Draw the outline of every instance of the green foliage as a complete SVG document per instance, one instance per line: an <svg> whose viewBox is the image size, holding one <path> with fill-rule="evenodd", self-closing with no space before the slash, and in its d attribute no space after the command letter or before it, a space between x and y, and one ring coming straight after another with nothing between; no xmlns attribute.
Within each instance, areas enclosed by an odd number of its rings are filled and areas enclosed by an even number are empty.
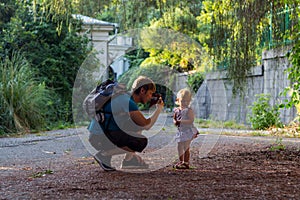
<svg viewBox="0 0 300 200"><path fill-rule="evenodd" d="M46 89L45 85L38 82L34 77L35 75L26 59L19 53L14 52L11 58L6 57L0 64L0 113L0 133L9 133L17 131L28 131L32 129L39 129L46 125L47 110L49 109L49 104L51 97L49 90Z"/></svg>
<svg viewBox="0 0 300 200"><path fill-rule="evenodd" d="M173 107L174 103L173 100L173 92L172 94L174 83L175 77L175 73L167 67L163 65L147 65L147 66L131 68L119 78L118 82L126 84L128 89L130 90L131 86L138 76L146 76L150 78L155 82L157 90L157 92L161 94L163 98L166 107ZM143 107L143 109L147 109L149 107L145 106L147 107Z"/></svg>
<svg viewBox="0 0 300 200"><path fill-rule="evenodd" d="M274 144L272 144L272 146L268 149L271 151L280 151L285 150L286 147L285 146L282 142L282 138L276 138L276 140Z"/></svg>
<svg viewBox="0 0 300 200"><path fill-rule="evenodd" d="M129 59L130 67L131 68L139 67L144 60L148 57L149 57L149 53L144 51L145 50L140 48L129 52L126 54L125 55L126 58Z"/></svg>
<svg viewBox="0 0 300 200"><path fill-rule="evenodd" d="M149 26L151 28L160 28L171 29L186 35L190 38L199 42L210 55L200 59L191 57L189 51L193 50L193 47L188 47L184 44L175 44L186 49L186 51L177 51L176 49L156 48L158 49L145 48L150 54L150 58L146 59L146 64L165 64L179 71L186 71L197 68L209 69L213 67L216 69L227 69L227 76L234 81L233 93L243 92L246 78L252 67L260 64L263 49L272 47L273 44L286 44L282 41L292 40L294 35L298 33L299 7L299 0L293 0L289 1L283 0L276 1L272 0L260 1L262 0L223 0L183 1L173 0L157 1L147 0L145 1L112 1L106 8L102 15L99 12L99 16L105 17L109 11L110 16L115 16L114 22L120 23L121 27L121 31ZM170 33L168 36L171 42L175 38ZM162 38L166 38L164 34L156 34ZM156 40L152 38L150 41L156 41L161 43L161 40ZM117 12L119 15L112 15ZM199 59L198 63L194 62Z"/></svg>
<svg viewBox="0 0 300 200"><path fill-rule="evenodd" d="M36 77L41 83L45 83L46 87L53 89L55 92L53 99L50 103L54 110L47 115L47 120L52 122L61 120L67 122L72 122L72 111L71 106L72 94L72 90L78 69L88 53L87 45L88 41L86 38L79 36L76 32L80 24L72 19L70 15L54 13L46 12L42 9L44 5L35 3L34 6L31 4L20 4L15 16L13 17L4 30L3 42L4 48L1 53L10 56L12 52L16 50L22 52L30 64L31 69L36 72ZM61 26L58 31L57 24L58 17L62 24L68 24L68 26Z"/></svg>
<svg viewBox="0 0 300 200"><path fill-rule="evenodd" d="M136 68L132 67L120 77L119 82L125 83L129 89L132 85L136 78L141 75L150 77L155 83L167 86L172 87L172 81L174 78L174 74L172 70L171 70L167 67L163 65L149 65L145 66Z"/></svg>
<svg viewBox="0 0 300 200"><path fill-rule="evenodd" d="M295 106L297 110L298 120L300 120L300 55L300 42L299 33L297 33L299 34L294 36L295 43L289 57L290 60L292 65L287 69L288 79L290 79L291 83L292 83L291 86L287 87L281 94L284 96L289 96L289 99L284 102L281 106L282 107L291 108ZM300 31L300 25L298 24L296 26ZM299 13L299 18L300 16L300 10Z"/></svg>
<svg viewBox="0 0 300 200"><path fill-rule="evenodd" d="M80 14L85 15L91 17L97 17L97 15L106 16L111 15L109 16L114 16L117 14L112 15L112 12L111 14L107 14L106 10L109 8L114 7L112 4L112 1L108 0L100 0L102 1L96 0L75 0L77 1L72 0L70 1L72 8L73 15L74 14ZM111 18L109 17L105 19L110 22L114 22L113 19L115 18Z"/></svg>
<svg viewBox="0 0 300 200"><path fill-rule="evenodd" d="M152 26L157 27L166 28L170 28L175 31L180 33L190 35L188 36L193 36L193 33L197 33L197 22L195 16L191 13L189 8L187 7L183 9L179 8L175 8L174 11L165 12L163 16L159 20L155 21L152 22Z"/></svg>
<svg viewBox="0 0 300 200"><path fill-rule="evenodd" d="M224 128L237 129L243 130L248 129L250 128L248 127L243 124L239 124L236 122L232 120L229 121L225 121L223 125L224 125Z"/></svg>
<svg viewBox="0 0 300 200"><path fill-rule="evenodd" d="M55 172L49 169L46 170L37 172L36 172L29 177L36 178L40 178L50 174L53 174Z"/></svg>
<svg viewBox="0 0 300 200"><path fill-rule="evenodd" d="M14 14L16 7L13 0L1 0L0 5L0 32L1 34L1 30L3 26L6 23L10 21L10 19Z"/></svg>
<svg viewBox="0 0 300 200"><path fill-rule="evenodd" d="M226 122L211 120L209 120L197 118L195 120L195 125L196 123L197 127L206 128L220 128L237 129L249 129L249 128L242 124L239 124L234 121L224 121Z"/></svg>
<svg viewBox="0 0 300 200"><path fill-rule="evenodd" d="M203 71L210 68L209 58L207 61L204 57L208 58L209 56L204 51L201 46L196 40L196 35L199 31L197 29L197 22L195 18L188 8L182 9L176 8L165 13L162 18L152 21L148 29L144 29L141 35L142 37L141 41L142 47L151 55L141 64L162 64L170 67L180 72L196 69Z"/></svg>
<svg viewBox="0 0 300 200"><path fill-rule="evenodd" d="M278 127L282 127L282 123L280 121L280 115L279 108L277 105L271 106L269 103L270 99L270 95L266 94L259 94L261 95L256 95L256 100L251 107L252 113L248 115L249 119L250 122L253 128L253 129L260 130L264 130L269 128L273 126Z"/></svg>
<svg viewBox="0 0 300 200"><path fill-rule="evenodd" d="M233 93L243 92L247 75L250 69L260 63L262 50L268 46L267 42L263 40L266 34L270 37L266 38L272 42L279 41L283 41L290 37L291 33L298 33L291 25L284 30L279 27L283 26L286 18L291 19L295 12L290 12L285 14L285 19L278 17L282 12L296 10L299 4L299 0L293 0L288 3L284 0L280 0L275 2L271 0L264 1L256 0L247 1L237 0L218 0L214 1L206 0L203 3L203 9L201 13L197 18L198 22L198 26L201 31L199 34L199 41L213 57L214 67L217 69L227 69L227 74L229 78L233 80ZM294 20L289 24L297 24L298 19Z"/></svg>
<svg viewBox="0 0 300 200"><path fill-rule="evenodd" d="M120 31L122 32L138 28L142 28L149 25L153 19L157 19L161 18L166 13L174 13L176 8L178 13L182 10L189 9L192 15L197 16L200 12L202 1L192 0L194 1L170 0L165 0L161 1L153 0L145 0L141 1L137 0L131 1L123 1L119 0L109 1L101 1L101 5L98 0L79 0L76 6L76 10L80 10L82 14L88 15L103 20L118 23L120 26ZM182 23L177 23L178 27L182 27L190 25L189 19L177 18L176 21L179 22L184 22ZM89 8L90 12L86 12L88 6Z"/></svg>
<svg viewBox="0 0 300 200"><path fill-rule="evenodd" d="M192 88L195 93L197 93L197 92L204 80L204 74L200 72L194 72L196 73L189 74L187 80L187 84Z"/></svg>
<svg viewBox="0 0 300 200"><path fill-rule="evenodd" d="M275 1L271 0L264 1L256 0L247 1L237 0L216 0L190 1L170 0L158 1L154 0L136 1L105 0L101 1L95 0L44 0L40 1L26 0L17 1L13 0L3 0L0 4L0 56L3 62L6 57L10 57L15 50L22 52L27 59L39 82L55 91L54 99L49 103L55 109L46 113L49 121L55 120L72 121L71 110L71 96L75 77L81 63L88 53L87 40L75 35L80 25L71 18L70 14L78 13L114 22L119 23L121 32L132 29L148 27L163 31L146 35L143 39L145 54L136 56L134 66L141 66L145 69L136 70L146 75L150 71L147 66L158 66L162 65L180 71L187 71L193 69L200 71L205 71L213 67L220 68L228 68L228 77L234 80L234 92L242 90L246 76L250 68L258 64L257 60L260 60L261 52L268 42L264 41L265 36L277 41L289 39L294 40L295 44L291 54L291 61L293 65L288 73L292 83L292 99L286 104L287 108L299 104L299 98L293 98L299 96L299 54L300 50L299 37L299 0L288 1L284 0ZM132 77L124 76L124 80L131 84L138 73L131 70ZM289 20L290 24L284 24L287 29L282 29L282 14L276 15L288 11L284 18ZM176 32L185 35L186 39L178 41ZM189 81L196 83L198 78L194 77ZM194 41L199 41L201 47ZM167 32L163 30L174 30Z"/></svg>
<svg viewBox="0 0 300 200"><path fill-rule="evenodd" d="M156 7L156 1L147 0L145 1L118 1L112 2L112 5L108 7L109 12L112 13L115 18L115 22L119 23L121 32L122 31L126 31L137 28L141 28L149 24L150 20L154 17L159 17L160 13ZM119 13L116 16L115 13Z"/></svg>

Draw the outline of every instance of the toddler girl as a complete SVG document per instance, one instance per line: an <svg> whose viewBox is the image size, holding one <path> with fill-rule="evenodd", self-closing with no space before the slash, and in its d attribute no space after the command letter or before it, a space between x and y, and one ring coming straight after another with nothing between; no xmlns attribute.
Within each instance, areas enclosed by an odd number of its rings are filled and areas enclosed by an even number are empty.
<svg viewBox="0 0 300 200"><path fill-rule="evenodd" d="M193 138L197 137L198 133L199 134L197 130L194 126L194 113L192 109L191 107L190 109L190 104L192 96L190 91L187 89L181 89L177 94L176 104L178 104L178 107L174 108L173 121L176 126L177 126L178 130L176 134L176 140L178 143L178 148L177 146L178 151L179 161L178 163L174 165L174 168L179 169L189 169L190 167L189 163L190 157L190 145Z"/></svg>

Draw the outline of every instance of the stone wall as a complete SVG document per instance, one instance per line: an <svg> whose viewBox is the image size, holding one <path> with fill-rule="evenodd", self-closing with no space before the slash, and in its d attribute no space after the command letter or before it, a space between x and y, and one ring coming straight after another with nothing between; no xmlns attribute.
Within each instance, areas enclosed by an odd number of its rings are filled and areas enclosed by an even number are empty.
<svg viewBox="0 0 300 200"><path fill-rule="evenodd" d="M248 124L247 115L251 113L249 106L253 105L253 102L256 101L255 95L264 93L265 94L271 94L271 99L270 104L273 105L277 104L283 101L286 98L280 95L284 88L290 85L290 82L285 71L290 65L286 53L292 48L288 47L280 49L276 49L269 51L265 51L262 56L262 65L255 67L247 77L245 94L244 98L239 95L233 97L232 90L232 81L228 80L225 75L227 71L210 73L206 75L206 79L199 89L195 97L193 105L196 110L197 117L207 119L212 119L224 121L234 120L236 122ZM281 118L282 122L287 123L294 119L296 115L296 109L285 109L281 111Z"/></svg>

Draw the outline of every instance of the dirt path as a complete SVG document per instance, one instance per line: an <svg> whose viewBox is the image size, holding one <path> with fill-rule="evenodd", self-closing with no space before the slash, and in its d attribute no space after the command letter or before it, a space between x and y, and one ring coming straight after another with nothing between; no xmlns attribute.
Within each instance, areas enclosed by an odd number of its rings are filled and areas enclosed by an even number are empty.
<svg viewBox="0 0 300 200"><path fill-rule="evenodd" d="M23 138L0 138L0 199L300 199L300 139L284 139L282 143L286 150L276 150L277 146L275 138L259 137L241 137L210 134L201 136L192 144L192 161L193 169L187 170L174 170L171 163L152 171L142 172L126 172L122 171L110 172L104 172L94 161L80 138L82 134L74 129L55 131ZM166 157L157 155L155 159L163 161ZM155 138L159 141L164 141L160 138ZM272 145L274 150L269 150ZM177 157L172 157L174 162Z"/></svg>

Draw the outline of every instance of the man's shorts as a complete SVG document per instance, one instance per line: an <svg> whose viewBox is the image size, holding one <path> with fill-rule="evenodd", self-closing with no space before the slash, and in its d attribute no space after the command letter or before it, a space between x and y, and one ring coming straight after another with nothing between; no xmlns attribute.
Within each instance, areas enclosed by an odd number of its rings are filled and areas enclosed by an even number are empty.
<svg viewBox="0 0 300 200"><path fill-rule="evenodd" d="M90 133L89 137L89 141L92 146L98 151L106 151L117 148L116 147L116 145L111 142L107 137L105 134L98 134Z"/></svg>
<svg viewBox="0 0 300 200"><path fill-rule="evenodd" d="M121 131L114 131L106 133L105 134L110 141L118 147L120 148L124 147L128 147L130 149L135 152L142 152L146 147L148 143L148 139L144 136L142 134L136 133L132 133L128 134L120 130Z"/></svg>

